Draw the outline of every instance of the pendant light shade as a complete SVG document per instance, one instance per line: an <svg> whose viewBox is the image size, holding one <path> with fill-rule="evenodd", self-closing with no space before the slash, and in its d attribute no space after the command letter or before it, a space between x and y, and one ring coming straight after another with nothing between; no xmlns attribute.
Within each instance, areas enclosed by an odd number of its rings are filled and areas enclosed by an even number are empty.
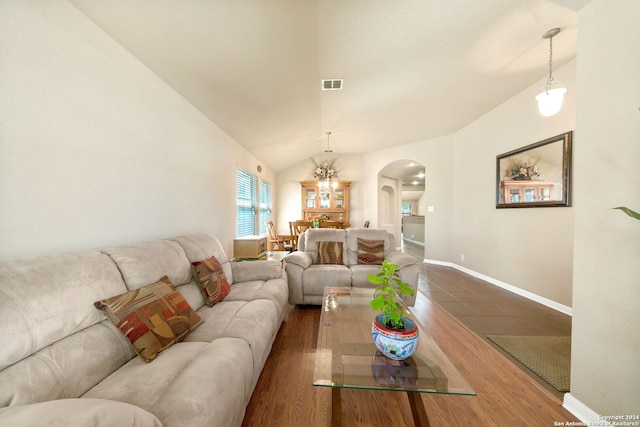
<svg viewBox="0 0 640 427"><path fill-rule="evenodd" d="M567 88L563 87L556 87L556 88L543 91L534 98L538 101L538 108L541 115L547 117L557 114L560 110L563 104L563 99L566 92L567 92Z"/></svg>
<svg viewBox="0 0 640 427"><path fill-rule="evenodd" d="M560 32L560 28L555 28L548 31L543 34L543 39L549 39L550 48L549 51L549 74L543 91L535 97L535 98L538 103L538 108L541 115L547 117L552 116L559 112L562 106L564 96L568 89L559 83L554 81L552 73L552 56L553 50L552 39Z"/></svg>

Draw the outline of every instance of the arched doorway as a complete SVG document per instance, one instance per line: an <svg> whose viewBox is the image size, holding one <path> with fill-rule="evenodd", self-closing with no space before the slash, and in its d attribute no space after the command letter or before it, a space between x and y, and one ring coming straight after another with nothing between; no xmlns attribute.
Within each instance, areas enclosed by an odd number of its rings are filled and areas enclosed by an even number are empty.
<svg viewBox="0 0 640 427"><path fill-rule="evenodd" d="M396 236L398 245L402 243L403 239L408 240L414 243L424 245L425 241L424 228L424 222L426 207L425 196L425 166L418 161L407 159L391 162L378 172L378 227L383 228L392 233Z"/></svg>

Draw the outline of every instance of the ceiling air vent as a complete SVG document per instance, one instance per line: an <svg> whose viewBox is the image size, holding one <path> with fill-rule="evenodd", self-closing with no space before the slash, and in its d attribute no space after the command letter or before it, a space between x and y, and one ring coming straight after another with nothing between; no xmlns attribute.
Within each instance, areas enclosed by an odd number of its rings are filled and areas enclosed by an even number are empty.
<svg viewBox="0 0 640 427"><path fill-rule="evenodd" d="M343 79L329 79L325 80L322 80L322 90L342 90L343 84Z"/></svg>

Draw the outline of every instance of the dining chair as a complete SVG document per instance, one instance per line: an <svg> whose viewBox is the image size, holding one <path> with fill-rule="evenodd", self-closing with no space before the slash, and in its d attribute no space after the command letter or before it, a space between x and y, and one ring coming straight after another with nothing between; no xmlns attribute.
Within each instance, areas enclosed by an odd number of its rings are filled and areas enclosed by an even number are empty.
<svg viewBox="0 0 640 427"><path fill-rule="evenodd" d="M270 221L266 221L266 227L268 235L268 242L270 250L284 250L284 243L283 239L279 238L277 235L273 221L268 220Z"/></svg>
<svg viewBox="0 0 640 427"><path fill-rule="evenodd" d="M290 233L292 237L293 249L291 250L297 250L297 245L298 239L300 234L306 230L311 227L311 221L298 220L289 222L290 228Z"/></svg>
<svg viewBox="0 0 640 427"><path fill-rule="evenodd" d="M338 221L321 221L319 224L321 229L322 228L335 228L339 229L343 228L343 223Z"/></svg>
<svg viewBox="0 0 640 427"><path fill-rule="evenodd" d="M268 234L269 247L273 250L283 251L287 250L289 251L293 250L292 236L288 235L281 235L277 234L273 221L269 220L270 221L266 221L266 226Z"/></svg>

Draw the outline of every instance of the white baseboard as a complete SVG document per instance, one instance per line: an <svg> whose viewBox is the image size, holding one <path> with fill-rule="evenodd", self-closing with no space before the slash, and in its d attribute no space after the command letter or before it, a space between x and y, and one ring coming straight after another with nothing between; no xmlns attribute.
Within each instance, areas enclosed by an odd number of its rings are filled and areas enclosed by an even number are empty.
<svg viewBox="0 0 640 427"><path fill-rule="evenodd" d="M569 393L565 393L562 406L574 415L586 425L593 426L609 426L613 424L604 420L594 411L585 405Z"/></svg>
<svg viewBox="0 0 640 427"><path fill-rule="evenodd" d="M572 308L536 294L485 275L451 262L440 261L436 260L424 259L423 262L431 264L446 266L451 267L477 278L497 286L524 297L558 311L570 316L572 316Z"/></svg>

